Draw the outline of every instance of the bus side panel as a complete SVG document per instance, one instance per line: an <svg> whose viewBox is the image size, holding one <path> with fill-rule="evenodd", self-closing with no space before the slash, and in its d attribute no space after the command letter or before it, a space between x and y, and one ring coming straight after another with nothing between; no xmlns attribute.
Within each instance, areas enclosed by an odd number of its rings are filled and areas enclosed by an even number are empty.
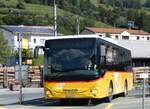
<svg viewBox="0 0 150 109"><path fill-rule="evenodd" d="M117 94L124 92L125 82L127 80L128 91L129 89L130 91L133 87L133 74L130 72L122 72L108 71L103 78L102 80L101 78L101 81L102 85L101 83L102 88L101 89L102 95L99 96L102 97L107 97L108 95L109 87L111 80L113 84L113 91L114 95Z"/></svg>
<svg viewBox="0 0 150 109"><path fill-rule="evenodd" d="M131 72L120 72L116 73L115 71L114 76L114 77L118 77L116 78L114 78L115 84L114 82L115 86L115 89L114 94L118 94L124 92L125 86L125 82L127 82L127 86L128 90L131 90L133 87L133 77Z"/></svg>
<svg viewBox="0 0 150 109"><path fill-rule="evenodd" d="M110 81L111 80L111 76L106 74L105 74L103 78L101 78L98 82L98 90L99 92L97 98L103 98L108 96L109 80Z"/></svg>

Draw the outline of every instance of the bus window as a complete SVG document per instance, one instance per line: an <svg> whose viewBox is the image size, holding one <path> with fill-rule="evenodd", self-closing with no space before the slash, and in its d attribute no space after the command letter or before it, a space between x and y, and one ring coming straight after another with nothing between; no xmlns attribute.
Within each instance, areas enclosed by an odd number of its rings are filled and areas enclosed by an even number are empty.
<svg viewBox="0 0 150 109"><path fill-rule="evenodd" d="M105 56L106 54L106 46L102 45L100 47L100 52L101 56Z"/></svg>
<svg viewBox="0 0 150 109"><path fill-rule="evenodd" d="M113 64L117 64L117 51L114 47L113 49L113 54L112 52L113 58Z"/></svg>
<svg viewBox="0 0 150 109"><path fill-rule="evenodd" d="M99 53L100 51L99 55L100 53L100 65L102 65L100 66L105 65L106 61L106 46L105 45L101 45L100 48Z"/></svg>
<svg viewBox="0 0 150 109"><path fill-rule="evenodd" d="M113 50L111 46L108 46L106 50L106 62L108 63L112 63L113 59Z"/></svg>

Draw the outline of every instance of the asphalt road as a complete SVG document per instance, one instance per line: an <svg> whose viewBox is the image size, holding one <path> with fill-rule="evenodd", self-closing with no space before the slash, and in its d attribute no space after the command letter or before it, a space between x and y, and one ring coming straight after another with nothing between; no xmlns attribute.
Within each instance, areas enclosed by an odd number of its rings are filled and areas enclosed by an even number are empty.
<svg viewBox="0 0 150 109"><path fill-rule="evenodd" d="M115 97L113 101L111 103L105 102L105 99L100 100L93 104L89 104L88 106L87 102L83 103L82 103L79 101L73 102L69 102L64 104L62 103L58 100L45 100L43 97L43 89L35 88L37 89L30 88L32 89L24 89L23 92L23 96L24 100L23 104L20 105L19 102L19 93L18 91L12 92L7 91L9 90L4 91L6 90L1 91L3 89L0 89L0 105L0 109L38 109L36 108L45 109L142 109L142 90L134 90L130 92L128 97ZM145 109L149 109L150 105L150 98L149 94L147 94L145 100Z"/></svg>

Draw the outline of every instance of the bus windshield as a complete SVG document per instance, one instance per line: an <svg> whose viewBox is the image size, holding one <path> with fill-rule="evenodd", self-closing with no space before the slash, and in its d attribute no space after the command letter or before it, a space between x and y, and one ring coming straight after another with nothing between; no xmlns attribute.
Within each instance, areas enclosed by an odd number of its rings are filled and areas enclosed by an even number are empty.
<svg viewBox="0 0 150 109"><path fill-rule="evenodd" d="M52 40L47 43L49 44L45 44L50 48L48 52L47 51L48 55L48 63L51 67L51 71L54 72L63 72L75 70L83 70L88 69L89 65L91 65L94 61L93 56L95 56L94 41L95 40L87 39L64 39L66 40L63 39L59 40Z"/></svg>

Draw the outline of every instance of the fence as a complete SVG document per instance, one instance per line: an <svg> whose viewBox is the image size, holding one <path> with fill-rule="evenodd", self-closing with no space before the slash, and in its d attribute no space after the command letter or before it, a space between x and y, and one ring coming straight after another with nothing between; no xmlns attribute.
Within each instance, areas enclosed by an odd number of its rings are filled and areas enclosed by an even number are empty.
<svg viewBox="0 0 150 109"><path fill-rule="evenodd" d="M135 67L137 68L133 68L134 76L134 82L137 82L141 80L140 75L140 74L144 73L148 73L148 79L147 79L150 84L150 67Z"/></svg>

